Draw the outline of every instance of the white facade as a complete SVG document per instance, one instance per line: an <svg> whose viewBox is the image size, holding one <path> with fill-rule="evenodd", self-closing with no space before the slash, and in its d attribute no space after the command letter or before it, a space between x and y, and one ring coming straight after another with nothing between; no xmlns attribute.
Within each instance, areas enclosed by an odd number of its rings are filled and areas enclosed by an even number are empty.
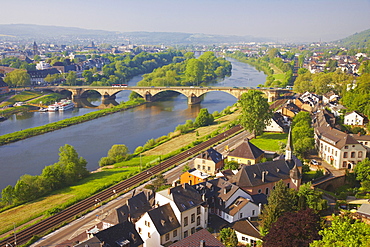
<svg viewBox="0 0 370 247"><path fill-rule="evenodd" d="M265 127L264 131L271 132L279 132L283 133L284 131L282 127L273 119L271 119L271 121L270 125L266 126L266 129Z"/></svg>
<svg viewBox="0 0 370 247"><path fill-rule="evenodd" d="M161 237L155 227L154 224L148 214L147 213L135 223L135 227L140 236L144 242L143 247L158 246L159 243L161 243Z"/></svg>
<svg viewBox="0 0 370 247"><path fill-rule="evenodd" d="M250 244L248 245L252 246L256 246L257 241L261 240L260 239L241 233L237 231L235 231L239 244L240 243L244 245Z"/></svg>
<svg viewBox="0 0 370 247"><path fill-rule="evenodd" d="M365 118L356 112L354 111L350 113L345 115L344 118L344 124L349 125L364 125L364 122Z"/></svg>

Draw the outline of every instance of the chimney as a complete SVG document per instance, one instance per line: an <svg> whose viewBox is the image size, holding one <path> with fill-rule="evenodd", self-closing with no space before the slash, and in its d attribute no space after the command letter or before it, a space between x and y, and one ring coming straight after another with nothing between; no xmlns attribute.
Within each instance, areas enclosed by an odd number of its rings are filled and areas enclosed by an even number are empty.
<svg viewBox="0 0 370 247"><path fill-rule="evenodd" d="M265 171L262 171L262 182L265 182Z"/></svg>
<svg viewBox="0 0 370 247"><path fill-rule="evenodd" d="M205 240L200 240L200 245L198 246L202 247L206 247Z"/></svg>
<svg viewBox="0 0 370 247"><path fill-rule="evenodd" d="M169 196L171 193L171 188L169 188L167 190Z"/></svg>

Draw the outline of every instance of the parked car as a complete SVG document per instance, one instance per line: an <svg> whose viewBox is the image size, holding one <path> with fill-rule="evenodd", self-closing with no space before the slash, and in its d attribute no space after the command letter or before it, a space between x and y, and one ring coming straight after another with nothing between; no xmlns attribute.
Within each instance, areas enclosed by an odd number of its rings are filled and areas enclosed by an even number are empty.
<svg viewBox="0 0 370 247"><path fill-rule="evenodd" d="M311 162L313 165L319 165L317 161L314 159L312 159Z"/></svg>

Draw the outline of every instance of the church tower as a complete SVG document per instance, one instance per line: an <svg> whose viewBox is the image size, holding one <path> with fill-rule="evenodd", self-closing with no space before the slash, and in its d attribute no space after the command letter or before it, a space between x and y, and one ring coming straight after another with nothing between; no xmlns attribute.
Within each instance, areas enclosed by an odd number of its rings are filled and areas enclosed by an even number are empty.
<svg viewBox="0 0 370 247"><path fill-rule="evenodd" d="M293 150L292 136L291 131L291 127L290 127L288 135L287 143L286 147L285 156L285 160L292 160Z"/></svg>
<svg viewBox="0 0 370 247"><path fill-rule="evenodd" d="M38 51L38 47L35 41L34 40L33 49L33 55L38 55L39 54Z"/></svg>

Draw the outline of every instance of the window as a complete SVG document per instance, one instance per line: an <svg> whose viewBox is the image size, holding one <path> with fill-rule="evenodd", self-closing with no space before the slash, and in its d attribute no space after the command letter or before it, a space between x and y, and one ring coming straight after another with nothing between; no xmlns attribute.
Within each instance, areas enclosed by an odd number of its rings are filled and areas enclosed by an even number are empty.
<svg viewBox="0 0 370 247"><path fill-rule="evenodd" d="M262 192L262 190L260 188L258 191L258 194L261 194Z"/></svg>
<svg viewBox="0 0 370 247"><path fill-rule="evenodd" d="M202 166L203 170L205 170L205 166L204 165Z"/></svg>
<svg viewBox="0 0 370 247"><path fill-rule="evenodd" d="M358 158L362 158L363 153L361 152L363 151L359 151L358 154Z"/></svg>
<svg viewBox="0 0 370 247"><path fill-rule="evenodd" d="M197 167L199 170L201 166L198 164Z"/></svg>
<svg viewBox="0 0 370 247"><path fill-rule="evenodd" d="M185 231L184 234L184 238L188 237L188 231Z"/></svg>
<svg viewBox="0 0 370 247"><path fill-rule="evenodd" d="M239 215L239 219L243 218L243 213L240 213Z"/></svg>
<svg viewBox="0 0 370 247"><path fill-rule="evenodd" d="M268 195L269 193L269 188L266 188L265 190L265 194Z"/></svg>
<svg viewBox="0 0 370 247"><path fill-rule="evenodd" d="M142 230L139 226L138 231L138 233L141 234Z"/></svg>
<svg viewBox="0 0 370 247"><path fill-rule="evenodd" d="M188 217L185 217L184 220L184 226L187 226L188 224Z"/></svg>
<svg viewBox="0 0 370 247"><path fill-rule="evenodd" d="M174 238L177 237L177 230L174 230L173 232L173 236Z"/></svg>
<svg viewBox="0 0 370 247"><path fill-rule="evenodd" d="M191 234L194 234L195 232L195 227L191 228Z"/></svg>
<svg viewBox="0 0 370 247"><path fill-rule="evenodd" d="M325 151L327 151L327 146L325 144Z"/></svg>
<svg viewBox="0 0 370 247"><path fill-rule="evenodd" d="M346 152L343 153L343 158L347 158L348 157L348 153Z"/></svg>
<svg viewBox="0 0 370 247"><path fill-rule="evenodd" d="M256 247L256 241L252 239L250 241L250 246L254 247L255 245Z"/></svg>
<svg viewBox="0 0 370 247"><path fill-rule="evenodd" d="M205 160L202 160L202 164L205 164Z"/></svg>
<svg viewBox="0 0 370 247"><path fill-rule="evenodd" d="M252 210L252 215L255 215L255 210Z"/></svg>
<svg viewBox="0 0 370 247"><path fill-rule="evenodd" d="M351 152L351 158L355 158L355 152Z"/></svg>
<svg viewBox="0 0 370 247"><path fill-rule="evenodd" d="M210 165L209 167L208 165L208 171L212 170L211 169Z"/></svg>
<svg viewBox="0 0 370 247"><path fill-rule="evenodd" d="M197 207L197 214L198 216L201 212L201 208L200 207L201 206Z"/></svg>
<svg viewBox="0 0 370 247"><path fill-rule="evenodd" d="M345 168L347 167L347 162L345 161L343 161L342 167Z"/></svg>
<svg viewBox="0 0 370 247"><path fill-rule="evenodd" d="M348 149L348 146L345 146L345 149Z"/></svg>
<svg viewBox="0 0 370 247"><path fill-rule="evenodd" d="M196 225L199 226L200 224L200 220L201 220L200 216L197 217L197 221Z"/></svg>
<svg viewBox="0 0 370 247"><path fill-rule="evenodd" d="M337 151L335 151L335 156L337 156Z"/></svg>
<svg viewBox="0 0 370 247"><path fill-rule="evenodd" d="M195 214L192 214L191 217L191 223L194 223L195 221Z"/></svg>
<svg viewBox="0 0 370 247"><path fill-rule="evenodd" d="M148 238L151 238L151 235L149 231L148 234Z"/></svg>
<svg viewBox="0 0 370 247"><path fill-rule="evenodd" d="M170 234L168 232L165 236L165 241L168 241L170 237Z"/></svg>
<svg viewBox="0 0 370 247"><path fill-rule="evenodd" d="M287 187L290 188L290 183L287 183Z"/></svg>

